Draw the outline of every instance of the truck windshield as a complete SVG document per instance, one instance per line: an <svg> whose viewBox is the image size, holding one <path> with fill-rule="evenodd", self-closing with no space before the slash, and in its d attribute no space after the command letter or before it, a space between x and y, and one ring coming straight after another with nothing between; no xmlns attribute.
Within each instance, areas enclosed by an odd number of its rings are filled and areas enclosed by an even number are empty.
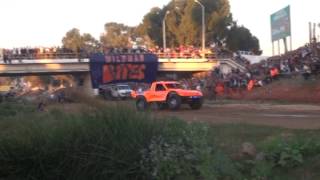
<svg viewBox="0 0 320 180"><path fill-rule="evenodd" d="M164 85L169 89L185 89L180 85L182 84L176 83L168 83Z"/></svg>

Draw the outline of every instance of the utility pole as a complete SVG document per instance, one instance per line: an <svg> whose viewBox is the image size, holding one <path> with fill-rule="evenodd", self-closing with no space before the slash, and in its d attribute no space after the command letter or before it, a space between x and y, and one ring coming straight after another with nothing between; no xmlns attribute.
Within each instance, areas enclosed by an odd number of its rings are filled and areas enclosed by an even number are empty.
<svg viewBox="0 0 320 180"><path fill-rule="evenodd" d="M312 25L310 21L309 23L309 42L311 45L312 41Z"/></svg>
<svg viewBox="0 0 320 180"><path fill-rule="evenodd" d="M275 55L274 50L274 41L272 41L272 56L274 56Z"/></svg>
<svg viewBox="0 0 320 180"><path fill-rule="evenodd" d="M316 42L316 23L313 23L313 42L317 43Z"/></svg>
<svg viewBox="0 0 320 180"><path fill-rule="evenodd" d="M278 55L282 54L280 52L280 40L277 40L278 44Z"/></svg>
<svg viewBox="0 0 320 180"><path fill-rule="evenodd" d="M283 37L284 46L284 50L286 54L288 51L287 45L287 41L286 37L284 39Z"/></svg>
<svg viewBox="0 0 320 180"><path fill-rule="evenodd" d="M165 53L166 47L166 25L165 20L168 14L170 14L170 11L166 11L166 13L164 17L162 22L163 34L163 49Z"/></svg>
<svg viewBox="0 0 320 180"><path fill-rule="evenodd" d="M197 3L201 6L202 10L202 53L205 53L205 7L202 3L197 0L195 0L193 1Z"/></svg>

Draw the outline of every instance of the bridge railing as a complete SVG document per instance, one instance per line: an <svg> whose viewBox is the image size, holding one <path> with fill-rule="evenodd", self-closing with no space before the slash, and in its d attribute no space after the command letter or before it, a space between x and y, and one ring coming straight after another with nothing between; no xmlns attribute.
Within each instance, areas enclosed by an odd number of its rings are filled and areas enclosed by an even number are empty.
<svg viewBox="0 0 320 180"><path fill-rule="evenodd" d="M28 60L45 59L73 59L88 58L88 55L84 54L66 53L40 53L38 54L15 54L9 55L5 58L2 59L4 60Z"/></svg>
<svg viewBox="0 0 320 180"><path fill-rule="evenodd" d="M22 61L23 60L29 60L50 59L80 59L78 60L90 58L89 57L89 55L85 53L38 53L35 53L31 54L11 54L6 56L1 59L5 63L9 63L14 60ZM220 55L213 53L197 54L199 53L155 53L158 57L160 59L204 59L211 60L219 58L221 58Z"/></svg>
<svg viewBox="0 0 320 180"><path fill-rule="evenodd" d="M80 53L81 54L71 53L41 53L37 54L12 54L7 56L5 60L27 60L46 59L79 59L88 58L89 56L88 54L84 54ZM203 58L209 59L213 59L217 56L213 53L200 54L186 53L154 53L160 58L167 58L174 59L172 58L195 59Z"/></svg>
<svg viewBox="0 0 320 180"><path fill-rule="evenodd" d="M216 57L217 56L213 53L207 53L203 54L195 53L172 53L168 52L170 53L154 53L159 57L157 58L164 59L197 59L202 58L211 59L215 59Z"/></svg>

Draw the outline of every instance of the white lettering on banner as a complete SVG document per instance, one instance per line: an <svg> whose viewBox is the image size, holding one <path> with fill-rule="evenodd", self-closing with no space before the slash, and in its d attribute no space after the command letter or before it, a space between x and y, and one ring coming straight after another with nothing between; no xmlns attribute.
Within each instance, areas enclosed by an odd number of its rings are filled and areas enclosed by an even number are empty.
<svg viewBox="0 0 320 180"><path fill-rule="evenodd" d="M108 63L119 63L136 62L144 62L145 58L144 60L144 55L105 55L105 62Z"/></svg>

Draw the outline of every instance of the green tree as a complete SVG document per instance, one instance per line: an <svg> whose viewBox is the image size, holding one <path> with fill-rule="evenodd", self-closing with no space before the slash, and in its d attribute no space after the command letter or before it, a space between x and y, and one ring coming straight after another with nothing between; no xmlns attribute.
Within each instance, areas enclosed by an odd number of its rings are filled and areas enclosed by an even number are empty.
<svg viewBox="0 0 320 180"><path fill-rule="evenodd" d="M177 33L178 40L179 44L186 45L200 45L201 41L201 37L200 35L197 37L198 34L200 34L201 28L201 20L198 23L197 17L200 17L200 20L201 18L201 8L200 11L196 11L196 5L193 0L188 0L184 6L184 9L180 9L182 13L181 22L179 25L179 30Z"/></svg>
<svg viewBox="0 0 320 180"><path fill-rule="evenodd" d="M113 22L109 23L106 23L105 26L105 31L104 35L101 36L100 39L102 43L105 47L126 47L130 46L130 40L134 29L132 27L126 26L126 25Z"/></svg>
<svg viewBox="0 0 320 180"><path fill-rule="evenodd" d="M143 22L139 26L142 34L144 33L150 36L154 43L160 46L162 43L162 21L167 11L171 11L166 20L167 28L166 30L168 46L185 45L196 45L200 46L201 42L202 24L202 10L200 5L191 0L176 0L170 2L162 9L158 8L154 8L144 17ZM227 28L232 22L232 17L228 0L199 0L205 7L206 39L208 43L224 41L227 34L226 32Z"/></svg>
<svg viewBox="0 0 320 180"><path fill-rule="evenodd" d="M72 29L66 33L65 37L63 37L62 42L64 47L70 49L74 52L78 53L83 45L82 38L80 32L80 30L76 28L74 28Z"/></svg>
<svg viewBox="0 0 320 180"><path fill-rule="evenodd" d="M226 44L227 48L233 51L239 51L237 50L247 51L251 51L255 53L256 54L260 54L262 53L260 49L259 40L254 36L253 36L249 30L243 26L238 26L235 22L234 24L228 32L228 36L226 40Z"/></svg>
<svg viewBox="0 0 320 180"><path fill-rule="evenodd" d="M158 45L159 47L162 43L162 18L164 17L165 13L160 8L156 7L154 8L152 8L150 12L145 15L141 24L137 27L136 32L137 35L144 38L146 41L149 37L150 40L149 43L153 45ZM146 34L148 37L148 38L145 36Z"/></svg>
<svg viewBox="0 0 320 180"><path fill-rule="evenodd" d="M74 52L76 53L80 53L80 50L84 51L89 54L92 53L99 51L101 46L98 40L95 39L92 35L88 33L84 33L83 35L80 34L80 30L75 28L72 29L66 33L65 37L63 37L62 42L63 46L66 48L70 49Z"/></svg>
<svg viewBox="0 0 320 180"><path fill-rule="evenodd" d="M86 52L90 54L93 53L100 51L101 51L101 43L97 40L90 34L88 33L84 33L81 38L82 38L82 47Z"/></svg>
<svg viewBox="0 0 320 180"><path fill-rule="evenodd" d="M208 39L208 43L216 43L223 44L227 36L228 28L231 25L232 21L232 15L230 12L230 8L229 1L227 0L214 0L216 1L205 0L204 2L208 13L207 18L208 16L207 23L206 38Z"/></svg>

